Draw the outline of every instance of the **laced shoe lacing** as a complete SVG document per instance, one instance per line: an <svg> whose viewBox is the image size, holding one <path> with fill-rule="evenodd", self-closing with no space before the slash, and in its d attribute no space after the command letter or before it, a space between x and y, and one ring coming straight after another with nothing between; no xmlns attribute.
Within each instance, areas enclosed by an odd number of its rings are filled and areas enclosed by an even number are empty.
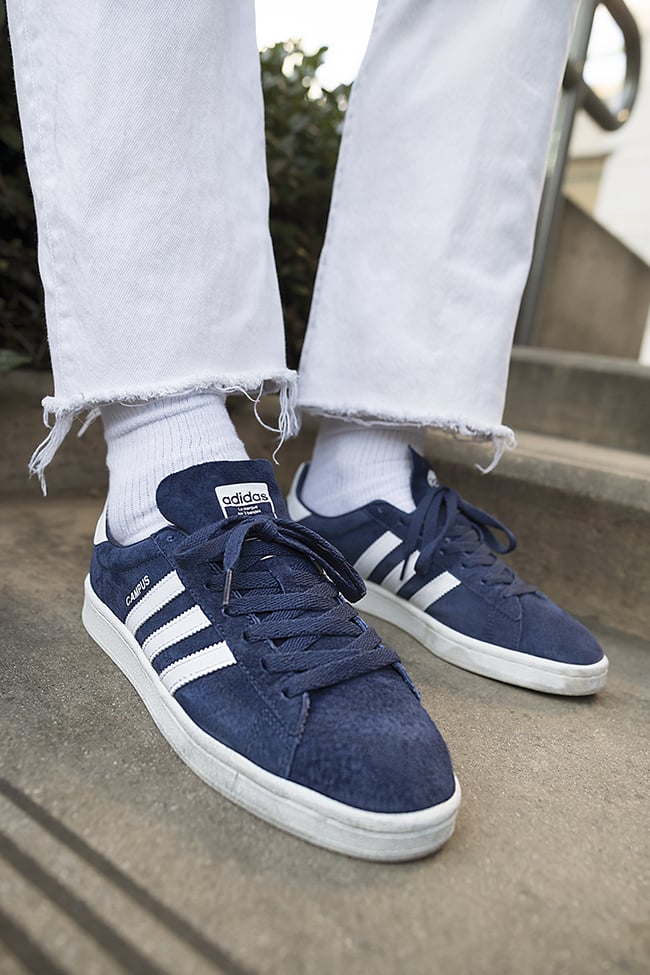
<svg viewBox="0 0 650 975"><path fill-rule="evenodd" d="M483 585L501 588L500 596L504 598L538 592L536 588L519 578L513 570L498 557L515 550L516 540L512 532L497 519L466 501L453 489L445 486L433 486L425 494L408 518L408 531L405 541L405 558L402 574L403 579L409 557L417 551L421 552L414 565L415 573L426 577L432 573L434 559L438 553L445 555L461 554L461 568L477 570L477 579ZM492 529L502 532L507 540L507 544L500 543Z"/></svg>
<svg viewBox="0 0 650 975"><path fill-rule="evenodd" d="M222 593L221 611L224 615L246 619L241 637L249 644L260 644L261 664L269 673L287 676L281 681L280 691L289 698L340 683L399 662L398 654L384 645L376 632L365 624L346 600L356 601L365 594L365 584L336 548L308 528L286 519L263 516L233 517L197 530L181 542L175 553L179 566L194 567L204 565L210 570L204 582L207 590ZM289 553L293 566L292 572L281 571ZM300 557L300 569L296 571L296 555Z"/></svg>

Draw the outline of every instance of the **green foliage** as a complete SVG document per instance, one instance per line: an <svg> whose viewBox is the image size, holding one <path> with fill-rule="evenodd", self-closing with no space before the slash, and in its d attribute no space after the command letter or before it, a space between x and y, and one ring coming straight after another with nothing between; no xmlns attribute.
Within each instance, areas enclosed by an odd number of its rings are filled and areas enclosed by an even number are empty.
<svg viewBox="0 0 650 975"><path fill-rule="evenodd" d="M341 86L333 91L323 90L315 79L326 49L307 56L296 40L274 45L260 54L266 115L267 154L271 195L270 219L287 332L287 353L290 366L297 364L308 314L314 276L323 239L344 111L350 86ZM4 9L0 10L0 348L11 353L0 358L0 371L25 362L38 366L48 366L42 295L36 260L36 229L31 193L24 163Z"/></svg>
<svg viewBox="0 0 650 975"><path fill-rule="evenodd" d="M48 356L45 335L42 290L38 273L36 254L36 225L30 188L25 165L16 103L12 68L4 6L0 10L0 348L4 353L0 358L0 372L27 362L37 366L48 365Z"/></svg>
<svg viewBox="0 0 650 975"><path fill-rule="evenodd" d="M349 86L342 85L331 91L322 89L316 80L316 71L322 63L326 47L311 55L305 54L297 40L274 45L261 53L266 119L267 157L271 194L270 221L286 326L288 363L293 367L297 365L310 304L313 282L324 235L344 113L350 90Z"/></svg>

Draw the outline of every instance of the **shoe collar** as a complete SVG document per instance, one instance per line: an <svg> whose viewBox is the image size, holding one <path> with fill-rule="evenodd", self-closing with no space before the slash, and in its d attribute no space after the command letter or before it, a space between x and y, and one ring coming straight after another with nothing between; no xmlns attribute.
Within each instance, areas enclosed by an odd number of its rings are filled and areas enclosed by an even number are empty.
<svg viewBox="0 0 650 975"><path fill-rule="evenodd" d="M204 526L222 521L229 517L266 515L270 517L283 518L288 517L284 500L275 479L271 464L265 460L247 460L204 463L170 475L161 482L157 490L156 501L163 516L173 524L190 533Z"/></svg>

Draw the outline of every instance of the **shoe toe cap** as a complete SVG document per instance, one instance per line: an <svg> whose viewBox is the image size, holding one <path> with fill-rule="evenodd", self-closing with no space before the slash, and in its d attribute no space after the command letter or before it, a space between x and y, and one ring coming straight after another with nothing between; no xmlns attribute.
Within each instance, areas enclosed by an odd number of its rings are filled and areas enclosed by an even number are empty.
<svg viewBox="0 0 650 975"><path fill-rule="evenodd" d="M290 777L297 782L353 807L381 813L404 813L432 807L450 798L455 788L453 770L447 748L436 726L398 673L390 667L382 671L313 693L304 734L295 755Z"/></svg>
<svg viewBox="0 0 650 975"><path fill-rule="evenodd" d="M585 626L546 597L541 594L529 597L524 600L520 649L538 656L580 666L587 666L598 662L603 659L603 652L597 640Z"/></svg>

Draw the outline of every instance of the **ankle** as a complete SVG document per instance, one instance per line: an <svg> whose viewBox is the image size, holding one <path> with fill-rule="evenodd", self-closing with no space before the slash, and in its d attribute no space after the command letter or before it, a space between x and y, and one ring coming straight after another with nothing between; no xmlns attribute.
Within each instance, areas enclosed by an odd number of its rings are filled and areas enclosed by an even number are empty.
<svg viewBox="0 0 650 975"><path fill-rule="evenodd" d="M246 459L247 455L227 412L224 397L214 393L194 393L189 395L158 399L143 403L107 405L101 411L107 447L107 462L109 471L108 519L112 535L123 545L142 540L166 524L156 505L156 490L161 480L170 474L209 461Z"/></svg>
<svg viewBox="0 0 650 975"><path fill-rule="evenodd" d="M320 514L334 516L364 505L373 500L380 499L388 501L402 510L409 511L414 507L410 483L411 469L410 446L421 452L424 432L421 428L368 426L349 421L334 420L325 418L321 422L310 466L303 489L303 498L306 504Z"/></svg>

